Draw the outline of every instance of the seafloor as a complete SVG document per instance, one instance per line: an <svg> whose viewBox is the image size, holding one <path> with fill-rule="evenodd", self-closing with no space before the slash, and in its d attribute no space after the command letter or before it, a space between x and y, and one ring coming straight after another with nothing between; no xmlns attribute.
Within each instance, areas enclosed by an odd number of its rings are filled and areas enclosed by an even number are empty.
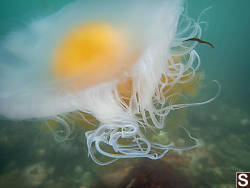
<svg viewBox="0 0 250 188"><path fill-rule="evenodd" d="M138 187L151 188L155 187L159 188L168 187L172 188L177 187L206 187L226 188L235 187L235 172L249 170L250 164L250 147L249 142L250 132L248 131L250 127L250 113L230 106L224 103L218 99L216 102L203 106L190 109L187 110L187 120L185 125L193 135L199 139L201 143L200 147L190 151L170 151L162 160L137 159L121 160L109 166L97 166L87 155L85 139L81 131L71 140L60 143L56 142L50 132L42 129L37 123L29 122L15 122L1 121L0 136L0 187L17 188L89 188L93 187L128 188Z"/></svg>

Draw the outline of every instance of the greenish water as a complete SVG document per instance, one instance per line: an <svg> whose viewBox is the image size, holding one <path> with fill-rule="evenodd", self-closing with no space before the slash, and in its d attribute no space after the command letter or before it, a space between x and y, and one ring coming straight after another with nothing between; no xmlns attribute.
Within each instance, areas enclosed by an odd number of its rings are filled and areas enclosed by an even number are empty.
<svg viewBox="0 0 250 188"><path fill-rule="evenodd" d="M214 43L216 49L212 50L208 50L205 46L201 46L200 53L203 63L202 65L210 79L216 79L220 81L223 86L223 92L220 99L224 101L227 104L233 105L234 107L249 110L250 102L248 98L250 91L249 87L247 87L247 83L249 83L250 76L249 72L250 68L248 56L249 51L250 29L249 21L250 15L248 10L249 2L245 0L241 1L227 1L205 0L197 2L190 0L188 7L188 13L193 17L198 16L201 10L211 6L212 8L205 17L208 23L208 28L203 33L203 38Z"/></svg>
<svg viewBox="0 0 250 188"><path fill-rule="evenodd" d="M201 11L211 6L212 7L203 18L208 24L207 28L203 30L202 39L212 42L215 46L214 50L205 45L198 45L198 49L202 62L201 68L205 73L205 81L202 97L212 97L216 91L213 87L210 91L205 86L210 84L210 80L218 80L222 86L222 93L215 102L199 107L192 108L187 110L187 126L191 133L200 140L201 146L195 150L182 152L171 152L162 160L171 166L169 176L177 179L181 177L190 182L185 187L209 187L220 188L235 187L235 171L250 171L250 90L249 86L250 80L249 44L250 38L250 17L249 8L250 2L246 0L239 1L213 0L188 0L187 5L187 14L194 18L198 17ZM99 167L88 157L85 140L82 130L80 128L74 139L61 143L56 142L50 132L39 127L36 122L15 122L1 120L0 125L0 187L26 188L33 187L59 188L88 187L115 187L119 185L119 178L133 173L133 165L144 163L144 159L134 160L124 160L108 167ZM72 0L35 0L18 1L14 0L1 0L0 5L0 40L11 30L23 27L35 18L46 16L58 10ZM152 166L159 164L155 161L145 161ZM155 169L154 173L158 173ZM175 172L174 176L171 172Z"/></svg>

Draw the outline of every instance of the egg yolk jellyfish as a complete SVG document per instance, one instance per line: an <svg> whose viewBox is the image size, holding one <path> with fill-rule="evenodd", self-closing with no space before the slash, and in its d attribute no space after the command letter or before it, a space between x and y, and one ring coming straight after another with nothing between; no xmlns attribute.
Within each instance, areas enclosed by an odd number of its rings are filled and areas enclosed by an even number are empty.
<svg viewBox="0 0 250 188"><path fill-rule="evenodd" d="M195 145L185 148L178 148L171 144L163 144L151 141L147 136L147 131L156 131L161 130L168 125L166 121L172 111L186 107L199 105L211 102L216 96L206 101L197 103L180 103L175 99L183 95L180 88L184 88L198 76L197 72L200 65L200 59L195 49L197 41L182 42L188 38L201 37L201 29L199 23L183 14L183 4L182 0L166 1L134 1L85 2L77 1L67 5L57 12L45 18L34 20L25 27L7 34L0 44L1 69L0 80L0 113L2 117L13 120L45 120L57 140L62 141L68 139L73 131L71 125L80 120L90 122L94 117L97 122L93 124L92 129L86 132L87 146L90 157L98 164L108 164L118 159L144 157L152 159L158 159L162 157L170 150L192 149L200 143L187 132L190 139L194 141ZM112 159L108 161L98 160L98 153Z"/></svg>

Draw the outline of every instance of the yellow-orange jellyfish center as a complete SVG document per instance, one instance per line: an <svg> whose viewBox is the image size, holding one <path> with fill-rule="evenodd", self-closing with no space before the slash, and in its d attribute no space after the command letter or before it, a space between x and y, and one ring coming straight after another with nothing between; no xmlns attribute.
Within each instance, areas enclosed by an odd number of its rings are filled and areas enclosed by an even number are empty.
<svg viewBox="0 0 250 188"><path fill-rule="evenodd" d="M129 61L129 48L127 40L124 34L107 23L99 22L90 23L76 28L65 36L56 49L53 58L53 75L59 79L68 79L72 80L71 85L74 90L85 88L101 83L116 79L131 66L131 57Z"/></svg>

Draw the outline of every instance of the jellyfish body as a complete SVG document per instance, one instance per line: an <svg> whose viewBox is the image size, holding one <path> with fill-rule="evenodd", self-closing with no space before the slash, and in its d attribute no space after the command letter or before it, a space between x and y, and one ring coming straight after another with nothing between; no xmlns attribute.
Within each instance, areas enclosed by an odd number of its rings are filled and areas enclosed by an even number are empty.
<svg viewBox="0 0 250 188"><path fill-rule="evenodd" d="M87 146L89 154L97 164L108 164L114 160L124 158L146 157L153 159L158 159L165 155L169 150L176 149L173 145L164 145L149 141L142 132L143 128L163 129L166 125L165 120L171 111L188 106L201 104L172 104L169 99L177 93L170 92L175 85L188 83L194 78L200 64L199 56L194 49L196 43L183 43L187 38L200 37L201 31L199 24L184 15L180 20L183 10L183 4L182 0L172 1L155 1L129 1L119 2L113 1L106 4L100 2L88 3L77 1L66 6L59 11L45 18L31 22L26 28L10 33L0 44L1 54L0 113L2 117L18 120L35 119L52 119L68 127L67 122L61 117L67 113L76 112L91 114L99 121L98 127L93 130L86 132ZM101 162L95 156L96 152L114 159L109 162ZM197 140L190 136L191 139Z"/></svg>

